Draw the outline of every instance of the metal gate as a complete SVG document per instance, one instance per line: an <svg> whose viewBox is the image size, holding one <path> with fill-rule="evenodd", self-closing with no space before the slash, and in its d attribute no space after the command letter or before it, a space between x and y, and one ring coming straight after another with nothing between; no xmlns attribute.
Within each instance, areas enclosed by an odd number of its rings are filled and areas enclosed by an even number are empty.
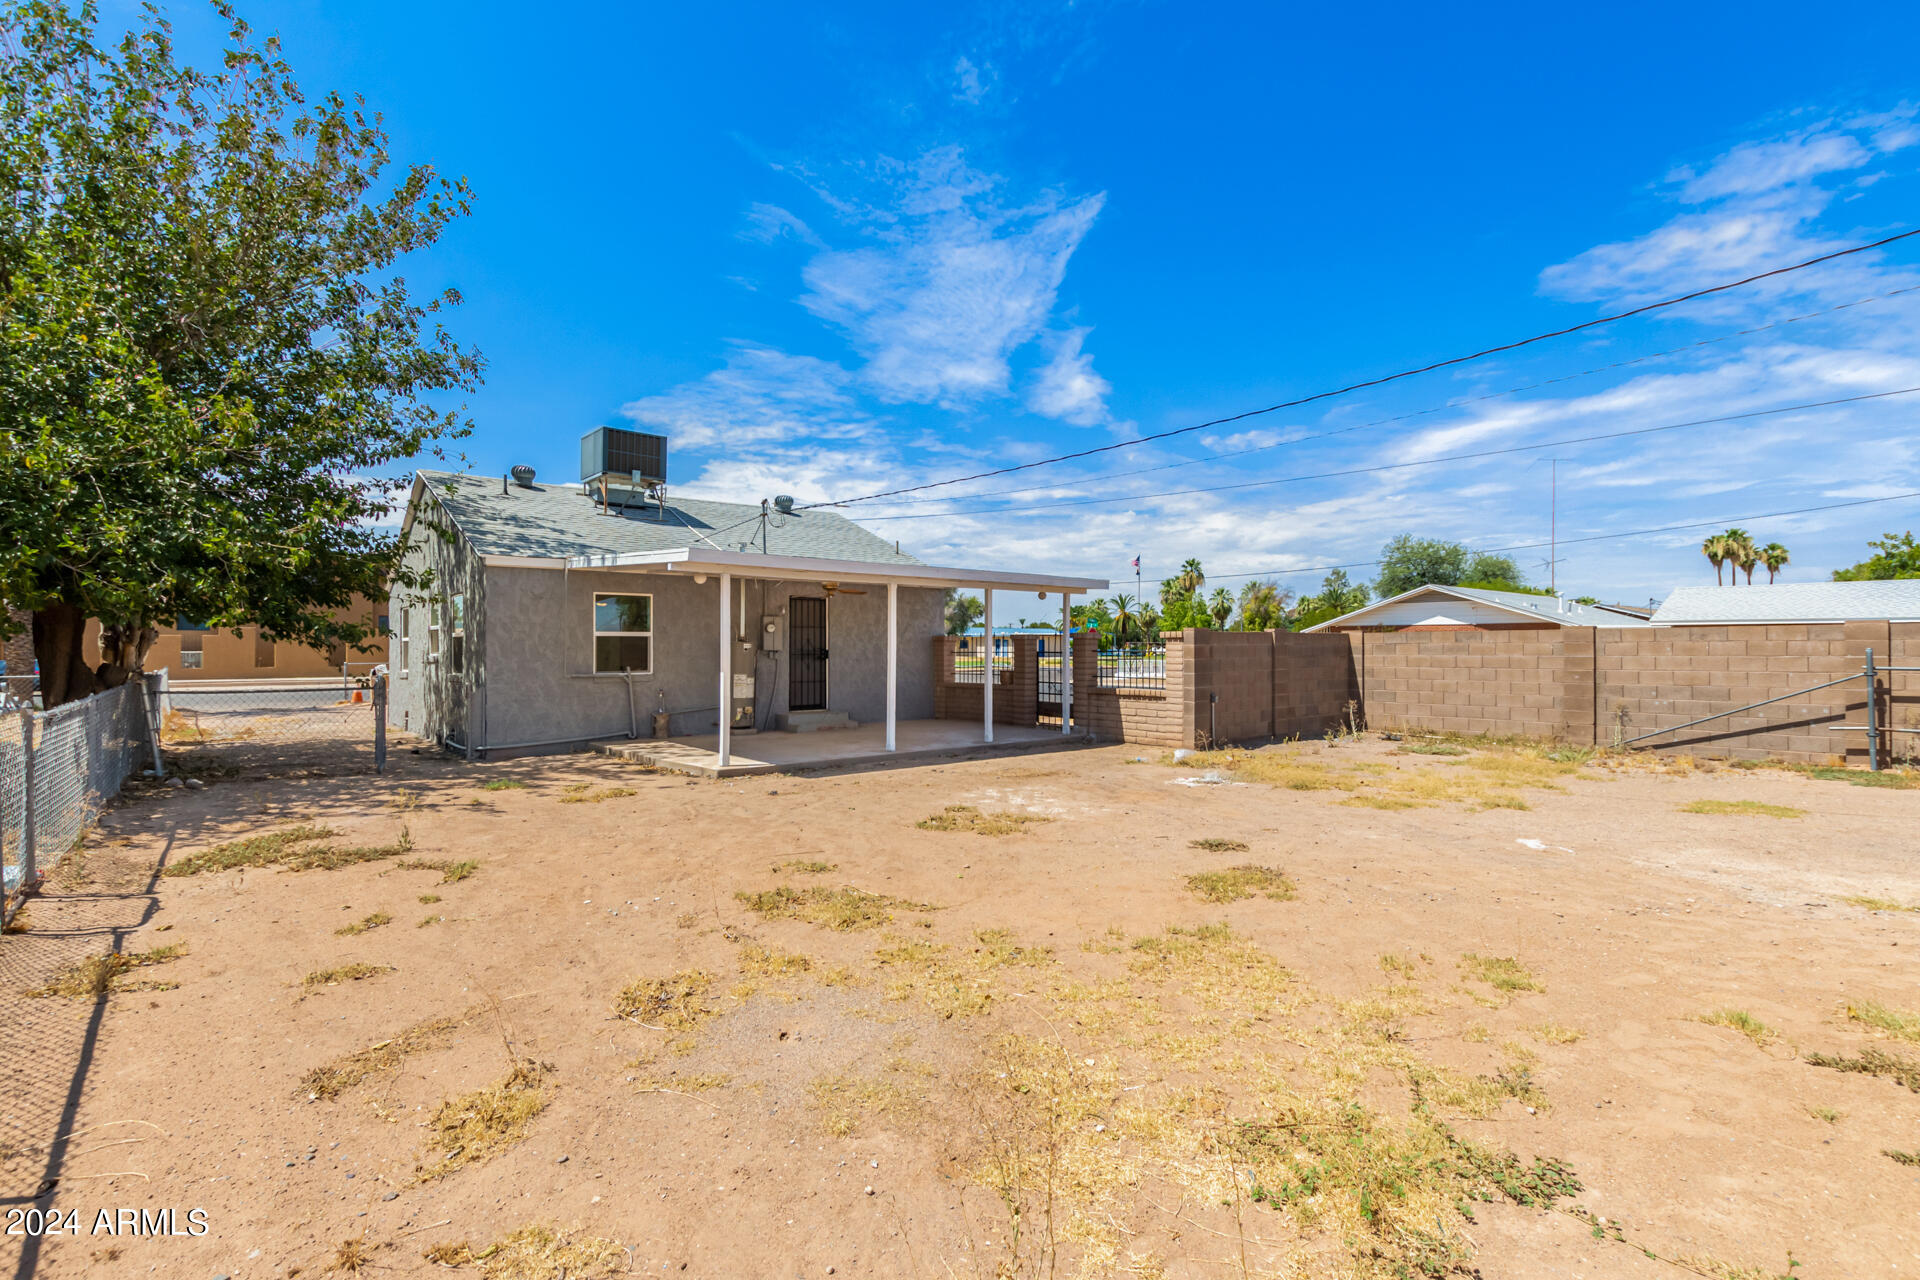
<svg viewBox="0 0 1920 1280"><path fill-rule="evenodd" d="M1037 717L1058 720L1062 714L1065 655L1069 650L1069 645L1056 635L1040 635L1038 645L1037 699Z"/></svg>
<svg viewBox="0 0 1920 1280"><path fill-rule="evenodd" d="M826 710L828 697L827 666L829 652L827 646L827 600L821 597L791 597L790 601L789 646L789 685L788 708L792 711Z"/></svg>

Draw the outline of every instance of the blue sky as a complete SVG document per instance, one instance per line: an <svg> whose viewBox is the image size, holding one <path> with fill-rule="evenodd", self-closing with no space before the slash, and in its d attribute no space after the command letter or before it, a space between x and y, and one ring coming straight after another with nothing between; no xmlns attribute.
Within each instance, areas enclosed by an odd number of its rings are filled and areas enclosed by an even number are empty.
<svg viewBox="0 0 1920 1280"><path fill-rule="evenodd" d="M408 274L466 295L453 327L490 361L466 454L481 472L527 461L546 479L576 479L579 435L603 423L666 431L680 491L739 500L847 498L1161 431L1460 353L1920 225L1920 8L1886 4L1843 24L1783 5L1484 10L1116 4L611 6L597 11L305 0L249 9L259 27L278 31L306 88L358 90L387 115L397 155L469 177L478 210ZM1559 533L1567 538L1920 491L1919 395L1504 457L1207 494L1133 496L1394 463L1920 386L1920 291L1920 248L1902 245L1702 303L1301 410L938 493L943 500L867 504L860 517L928 560L1125 577L1140 553L1150 582L1194 554L1228 587L1257 571L1306 591L1326 564L1366 561L1402 530L1498 547L1547 537L1549 454L1559 455ZM1562 589L1633 601L1712 578L1693 531L1562 547ZM1742 524L1792 549L1791 581L1861 559L1867 537L1920 524L1918 500ZM175 9L189 50L211 32L199 9Z"/></svg>

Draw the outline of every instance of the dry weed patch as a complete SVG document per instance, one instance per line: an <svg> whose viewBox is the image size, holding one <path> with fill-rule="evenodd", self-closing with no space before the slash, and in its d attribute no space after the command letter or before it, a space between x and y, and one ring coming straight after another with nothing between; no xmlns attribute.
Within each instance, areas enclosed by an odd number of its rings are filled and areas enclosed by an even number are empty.
<svg viewBox="0 0 1920 1280"><path fill-rule="evenodd" d="M1182 768L1224 769L1240 780L1261 782L1300 791L1337 791L1345 794L1342 803L1381 809L1403 809L1445 803L1460 803L1482 808L1528 808L1520 790L1527 788L1554 790L1556 779L1577 774L1593 753L1574 749L1551 749L1535 745L1487 744L1471 757L1458 750L1417 749L1412 754L1465 757L1447 760L1440 767L1403 769L1364 760L1337 765L1302 757L1297 751L1281 749L1193 752L1176 763L1169 752L1160 762Z"/></svg>
<svg viewBox="0 0 1920 1280"><path fill-rule="evenodd" d="M185 944L172 944L143 952L127 953L113 952L83 960L62 970L46 986L28 992L31 996L83 999L100 999L111 993L141 990L169 990L178 987L177 983L146 980L131 982L123 981L125 975L135 970L172 962L186 953Z"/></svg>
<svg viewBox="0 0 1920 1280"><path fill-rule="evenodd" d="M1697 814L1764 816L1779 819L1793 819L1805 816L1806 811L1788 806L1770 804L1751 800L1703 800L1694 801L1681 807L1681 812Z"/></svg>
<svg viewBox="0 0 1920 1280"><path fill-rule="evenodd" d="M888 1000L905 1000L919 996L933 1012L944 1019L983 1013L993 1002L992 983L979 972L956 961L948 945L921 940L897 940L894 944L878 948L873 960L881 969L894 971L885 988Z"/></svg>
<svg viewBox="0 0 1920 1280"><path fill-rule="evenodd" d="M1898 1039L1920 1043L1920 1015L1911 1011L1886 1006L1874 1001L1849 1001L1845 1009L1848 1020L1865 1025Z"/></svg>
<svg viewBox="0 0 1920 1280"><path fill-rule="evenodd" d="M1907 905L1893 899L1873 896L1843 896L1837 900L1854 906L1873 911L1920 912L1920 905Z"/></svg>
<svg viewBox="0 0 1920 1280"><path fill-rule="evenodd" d="M771 866L771 870L775 873L787 872L797 874L828 874L838 869L837 864L817 860L791 859Z"/></svg>
<svg viewBox="0 0 1920 1280"><path fill-rule="evenodd" d="M437 871L442 873L441 884L455 883L469 878L481 865L475 860L429 859L405 859L395 864L399 869Z"/></svg>
<svg viewBox="0 0 1920 1280"><path fill-rule="evenodd" d="M712 984L711 975L699 970L683 970L667 978L641 978L633 980L617 995L614 1005L616 1014L656 1029L674 1031L691 1030L716 1013L706 1000Z"/></svg>
<svg viewBox="0 0 1920 1280"><path fill-rule="evenodd" d="M388 912L374 912L357 921L334 930L336 936L355 936L390 923L393 918Z"/></svg>
<svg viewBox="0 0 1920 1280"><path fill-rule="evenodd" d="M301 1079L299 1094L310 1101L335 1098L370 1078L395 1071L408 1055L443 1047L451 1042L452 1034L473 1012L469 1011L460 1015L428 1019L407 1028L395 1036L311 1070Z"/></svg>
<svg viewBox="0 0 1920 1280"><path fill-rule="evenodd" d="M1759 1047L1764 1047L1777 1038L1777 1033L1761 1021L1745 1011L1736 1009L1721 1009L1697 1016L1696 1020L1707 1025L1723 1027L1738 1031Z"/></svg>
<svg viewBox="0 0 1920 1280"><path fill-rule="evenodd" d="M361 963L357 962L328 969L313 971L306 975L301 984L304 989L310 991L397 971L393 965Z"/></svg>
<svg viewBox="0 0 1920 1280"><path fill-rule="evenodd" d="M1051 817L1040 815L1005 812L985 814L972 806L962 805L949 805L939 814L933 815L916 823L917 829L952 832L970 832L984 836L1003 836L1023 833L1031 826L1051 822Z"/></svg>
<svg viewBox="0 0 1920 1280"><path fill-rule="evenodd" d="M428 1149L439 1153L438 1161L416 1171L419 1182L441 1177L467 1165L483 1163L525 1137L532 1119L546 1107L545 1068L531 1061L521 1061L503 1078L488 1086L446 1099L429 1122Z"/></svg>
<svg viewBox="0 0 1920 1280"><path fill-rule="evenodd" d="M1197 850L1214 853L1230 853L1247 852L1250 846L1242 841L1220 838L1205 838L1189 840L1189 847Z"/></svg>
<svg viewBox="0 0 1920 1280"><path fill-rule="evenodd" d="M492 792L514 789L526 789L527 785L524 781L510 778L495 778L481 785L480 790Z"/></svg>
<svg viewBox="0 0 1920 1280"><path fill-rule="evenodd" d="M1842 1072L1884 1076L1915 1093L1920 1093L1920 1063L1891 1054L1874 1047L1867 1047L1856 1057L1811 1053L1804 1055L1804 1061L1810 1064Z"/></svg>
<svg viewBox="0 0 1920 1280"><path fill-rule="evenodd" d="M303 825L223 844L189 856L164 868L166 876L183 876L248 867L276 866L286 870L335 869L353 864L395 857L410 851L413 846L409 830L403 827L398 838L389 845L340 846L316 843L337 834L326 827Z"/></svg>
<svg viewBox="0 0 1920 1280"><path fill-rule="evenodd" d="M447 1267L478 1266L487 1280L590 1280L627 1271L631 1261L626 1251L614 1240L561 1232L552 1227L537 1225L521 1228L475 1252L465 1241L437 1243L423 1254L428 1261Z"/></svg>
<svg viewBox="0 0 1920 1280"><path fill-rule="evenodd" d="M589 789L591 784L578 784L578 787L568 787L568 793L560 797L559 803L566 804L599 803L612 799L635 796L637 792L633 788L619 787L609 787L596 791Z"/></svg>
<svg viewBox="0 0 1920 1280"><path fill-rule="evenodd" d="M846 1075L821 1077L810 1083L809 1092L824 1131L832 1137L848 1137L858 1133L869 1119L884 1117L897 1121L916 1115L924 1105L923 1098L898 1078L906 1073L904 1060L896 1060L888 1066L886 1075L869 1077Z"/></svg>
<svg viewBox="0 0 1920 1280"><path fill-rule="evenodd" d="M834 889L815 886L799 888L783 885L758 893L736 892L735 896L743 905L766 918L792 918L844 932L880 927L891 922L895 910L930 912L938 909L930 904L918 903L860 890L850 886Z"/></svg>
<svg viewBox="0 0 1920 1280"><path fill-rule="evenodd" d="M1546 989L1531 972L1514 957L1479 956L1468 952L1462 959L1462 966L1470 978L1476 979L1508 995L1519 992L1544 992Z"/></svg>
<svg viewBox="0 0 1920 1280"><path fill-rule="evenodd" d="M1296 887L1286 875L1276 868L1250 864L1244 864L1223 870L1192 874L1186 877L1187 887L1205 902L1223 904L1259 895L1278 902L1296 898Z"/></svg>
<svg viewBox="0 0 1920 1280"><path fill-rule="evenodd" d="M1556 1045L1572 1044L1584 1038L1584 1030L1548 1022L1530 1028L1532 1034L1544 1043Z"/></svg>

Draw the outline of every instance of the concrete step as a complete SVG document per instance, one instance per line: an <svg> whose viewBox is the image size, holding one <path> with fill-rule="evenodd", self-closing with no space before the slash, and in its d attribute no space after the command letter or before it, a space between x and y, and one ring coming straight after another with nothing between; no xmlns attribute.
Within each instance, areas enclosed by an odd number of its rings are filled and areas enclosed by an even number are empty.
<svg viewBox="0 0 1920 1280"><path fill-rule="evenodd" d="M800 733L837 729L851 729L858 726L842 712L823 710L789 712L781 717L781 727L785 732Z"/></svg>

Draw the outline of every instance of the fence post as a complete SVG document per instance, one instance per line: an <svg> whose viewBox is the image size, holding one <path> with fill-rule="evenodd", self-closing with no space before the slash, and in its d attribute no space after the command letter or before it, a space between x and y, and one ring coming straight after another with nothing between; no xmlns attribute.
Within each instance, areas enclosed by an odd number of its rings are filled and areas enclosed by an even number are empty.
<svg viewBox="0 0 1920 1280"><path fill-rule="evenodd" d="M23 770L24 776L21 879L18 890L23 894L31 889L36 877L37 865L36 834L37 816L36 812L35 719L31 708L22 710Z"/></svg>
<svg viewBox="0 0 1920 1280"><path fill-rule="evenodd" d="M377 668L374 674L373 703L374 729L374 757L376 774L383 774L386 755L386 720L388 696L387 671Z"/></svg>
<svg viewBox="0 0 1920 1280"><path fill-rule="evenodd" d="M153 762L153 770L156 778L165 778L161 741L160 684L165 673L153 674L144 674L140 677L143 709L146 718Z"/></svg>
<svg viewBox="0 0 1920 1280"><path fill-rule="evenodd" d="M1877 711L1878 691L1873 649L1869 646L1865 649L1866 706L1869 760L1870 771L1878 772L1878 738L1879 732Z"/></svg>

